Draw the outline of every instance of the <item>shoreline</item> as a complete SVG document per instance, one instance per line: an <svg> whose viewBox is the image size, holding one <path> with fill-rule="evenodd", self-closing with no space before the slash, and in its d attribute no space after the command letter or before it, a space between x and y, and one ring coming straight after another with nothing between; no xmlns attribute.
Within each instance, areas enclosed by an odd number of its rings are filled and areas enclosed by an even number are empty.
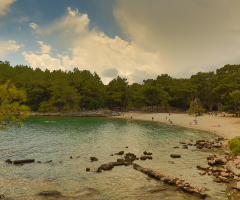
<svg viewBox="0 0 240 200"><path fill-rule="evenodd" d="M114 116L118 116L120 115L119 112L117 112L109 110L94 110L92 111L88 111L74 112L76 111L70 112L32 112L31 111L30 116L45 116L62 117L105 117Z"/></svg>
<svg viewBox="0 0 240 200"><path fill-rule="evenodd" d="M122 112L120 116L112 116L111 118L131 119L132 116L132 120L140 120L152 122L156 123L160 123L160 127L162 123L171 124L168 120L172 120L172 125L175 125L194 129L207 131L212 132L229 140L237 136L240 136L240 118L236 117L231 117L231 115L227 115L223 118L219 113L218 116L214 116L204 115L195 117L194 115L185 114L171 113L171 115L168 114L170 113L150 113L130 112ZM197 119L197 124L196 126L194 120ZM188 125L191 121L192 125ZM220 127L217 126L220 125Z"/></svg>
<svg viewBox="0 0 240 200"><path fill-rule="evenodd" d="M240 118L236 117L233 117L229 114L224 114L227 116L223 117L220 114L212 116L205 114L204 115L195 117L196 116L183 113L171 113L171 115L168 113L154 113L132 112L134 111L126 112L119 112L108 110L98 110L96 111L74 112L61 112L53 113L49 112L45 113L31 112L30 116L44 116L67 117L106 117L122 119L127 119L138 120L151 122L156 123L160 123L160 127L164 123L184 127L211 132L216 134L228 140L240 135ZM198 120L197 121L197 125L195 125L194 119ZM172 123L167 120L171 119ZM192 125L188 125L191 121Z"/></svg>

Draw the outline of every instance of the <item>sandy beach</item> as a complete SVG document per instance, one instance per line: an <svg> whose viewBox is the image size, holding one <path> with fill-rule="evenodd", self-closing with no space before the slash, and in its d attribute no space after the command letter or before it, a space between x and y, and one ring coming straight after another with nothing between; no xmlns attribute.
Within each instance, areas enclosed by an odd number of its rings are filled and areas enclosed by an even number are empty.
<svg viewBox="0 0 240 200"><path fill-rule="evenodd" d="M172 120L172 125L184 126L185 127L204 130L214 132L227 139L230 139L236 136L240 136L240 118L236 117L232 117L232 115L228 114L224 117L219 114L216 116L211 116L207 114L202 115L204 116L199 116L195 117L194 115L172 113L170 116L169 113L147 113L129 112L125 112L127 113L123 113L119 116L112 117L115 118L121 118L128 119L137 120L154 121L152 122L159 123L157 122L163 123L170 124L169 119ZM197 120L197 126L194 121L196 118ZM192 125L188 125L190 124L190 121ZM220 127L217 126L220 125Z"/></svg>

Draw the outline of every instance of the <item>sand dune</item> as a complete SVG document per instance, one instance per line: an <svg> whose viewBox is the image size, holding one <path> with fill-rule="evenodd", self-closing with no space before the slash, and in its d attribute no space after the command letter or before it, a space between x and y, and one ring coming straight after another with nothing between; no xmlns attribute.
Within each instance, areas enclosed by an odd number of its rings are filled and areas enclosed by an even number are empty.
<svg viewBox="0 0 240 200"><path fill-rule="evenodd" d="M172 120L172 124L191 128L204 130L214 132L227 139L230 139L236 136L240 136L240 118L236 117L232 117L231 115L227 115L223 118L220 113L216 116L210 116L206 114L207 115L199 116L195 117L194 115L182 114L178 114L172 113L170 116L169 113L147 113L129 112L125 112L127 113L122 113L121 116L113 117L116 118L120 118L129 119L138 120L142 120L164 123L170 124L169 119ZM195 125L194 119L197 119L197 125ZM188 125L191 121L192 125ZM154 118L152 121L152 117ZM220 125L220 127L217 126Z"/></svg>

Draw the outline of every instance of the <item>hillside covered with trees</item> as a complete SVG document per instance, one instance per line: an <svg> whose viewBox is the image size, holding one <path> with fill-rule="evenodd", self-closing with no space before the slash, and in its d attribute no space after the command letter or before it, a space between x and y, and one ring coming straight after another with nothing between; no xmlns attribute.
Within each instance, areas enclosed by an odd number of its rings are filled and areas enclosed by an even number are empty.
<svg viewBox="0 0 240 200"><path fill-rule="evenodd" d="M234 110L237 115L240 104L240 65L226 65L215 72L199 72L188 79L184 78L177 79L171 77L167 74L158 75L155 79L151 79L143 80L143 84L133 83L132 85L128 84L127 79L121 77L117 77L110 81L108 85L103 84L99 75L86 70L80 70L74 67L73 71L63 71L59 70L50 72L49 70L33 69L28 66L18 65L13 68L7 60L0 65L0 86L10 80L17 88L26 92L27 96L26 104L34 111L44 112L51 111L59 111L78 110L83 108L88 109L108 108L113 109L117 108L123 110L129 107L139 108L145 106L161 106L166 108L170 106L187 110L192 102L197 99L201 107L207 110L217 110L221 107L222 111Z"/></svg>

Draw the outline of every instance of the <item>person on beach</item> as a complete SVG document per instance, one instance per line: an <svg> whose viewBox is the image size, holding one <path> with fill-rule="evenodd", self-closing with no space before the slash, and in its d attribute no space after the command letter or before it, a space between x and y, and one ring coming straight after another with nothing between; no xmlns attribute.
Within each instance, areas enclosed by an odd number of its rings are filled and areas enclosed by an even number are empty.
<svg viewBox="0 0 240 200"><path fill-rule="evenodd" d="M195 125L197 125L197 119L193 120L195 121Z"/></svg>
<svg viewBox="0 0 240 200"><path fill-rule="evenodd" d="M189 124L190 125L192 125L191 121Z"/></svg>
<svg viewBox="0 0 240 200"><path fill-rule="evenodd" d="M154 117L152 117L152 122L154 119Z"/></svg>

